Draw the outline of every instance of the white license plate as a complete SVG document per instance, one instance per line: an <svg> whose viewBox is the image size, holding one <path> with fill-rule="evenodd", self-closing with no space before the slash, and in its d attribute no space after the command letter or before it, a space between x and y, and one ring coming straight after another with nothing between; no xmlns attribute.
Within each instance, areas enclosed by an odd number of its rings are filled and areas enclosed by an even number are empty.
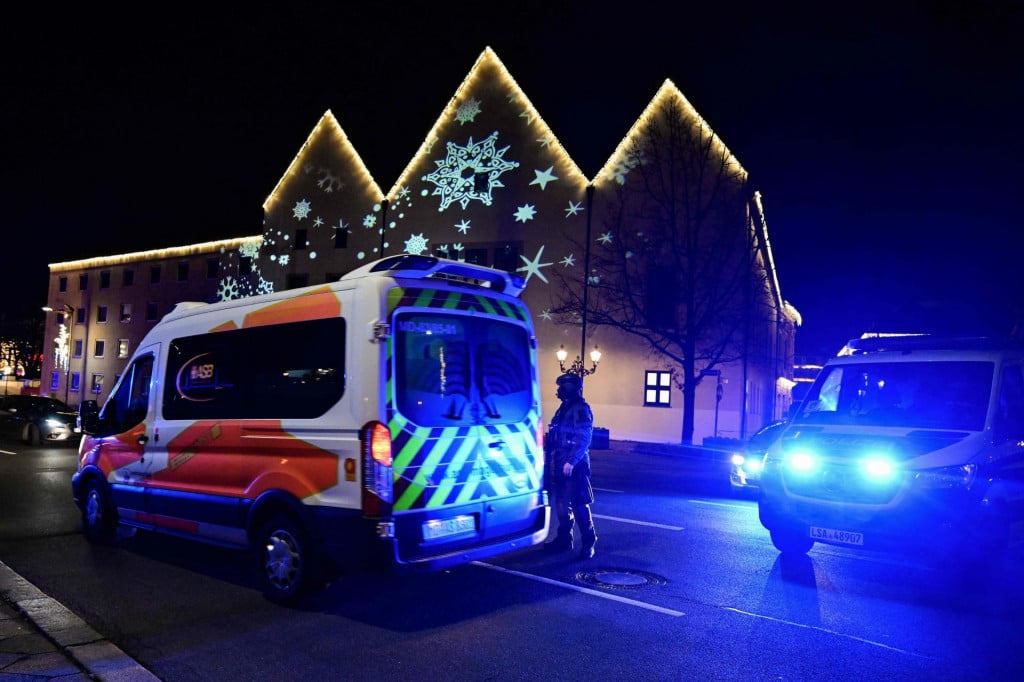
<svg viewBox="0 0 1024 682"><path fill-rule="evenodd" d="M813 539L826 541L855 546L862 546L864 541L863 533L826 528L816 527L810 527L810 537Z"/></svg>
<svg viewBox="0 0 1024 682"><path fill-rule="evenodd" d="M425 540L434 540L440 538L469 533L474 533L476 529L474 516L468 515L461 515L447 519L438 519L425 522L422 525L423 536Z"/></svg>

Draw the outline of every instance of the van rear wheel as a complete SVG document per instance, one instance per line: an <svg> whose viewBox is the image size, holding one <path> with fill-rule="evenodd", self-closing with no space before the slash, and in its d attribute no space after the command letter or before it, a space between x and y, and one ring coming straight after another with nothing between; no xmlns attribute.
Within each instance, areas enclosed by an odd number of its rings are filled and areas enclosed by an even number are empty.
<svg viewBox="0 0 1024 682"><path fill-rule="evenodd" d="M293 516L286 514L276 514L262 525L256 537L255 546L260 580L265 595L269 600L279 603L286 603L294 601L306 593L313 581L314 559L310 539L302 526Z"/></svg>

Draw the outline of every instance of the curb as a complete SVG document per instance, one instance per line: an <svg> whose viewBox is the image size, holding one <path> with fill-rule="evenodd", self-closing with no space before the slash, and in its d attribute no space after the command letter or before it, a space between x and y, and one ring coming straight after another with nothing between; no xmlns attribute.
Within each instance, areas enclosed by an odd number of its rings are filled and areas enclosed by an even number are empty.
<svg viewBox="0 0 1024 682"><path fill-rule="evenodd" d="M95 679L113 682L136 682L159 681L159 678L98 633L83 620L59 602L51 598L0 561L0 596L31 621L62 652L77 663Z"/></svg>

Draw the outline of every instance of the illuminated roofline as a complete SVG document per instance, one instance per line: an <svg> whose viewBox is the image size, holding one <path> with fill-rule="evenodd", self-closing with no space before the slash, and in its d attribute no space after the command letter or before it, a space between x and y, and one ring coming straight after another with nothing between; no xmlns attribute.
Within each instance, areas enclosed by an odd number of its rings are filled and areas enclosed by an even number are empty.
<svg viewBox="0 0 1024 682"><path fill-rule="evenodd" d="M375 200L384 198L381 190L353 145L329 108L314 127L277 183L272 191L266 198L262 206L265 213L273 199L286 180L291 177L296 168L300 166L300 162L311 142L318 137L324 127L329 125L333 127L334 131L341 139L343 147L352 155L356 162L353 168L357 171L361 171L371 188L376 193Z"/></svg>
<svg viewBox="0 0 1024 682"><path fill-rule="evenodd" d="M462 97L474 83L486 63L493 62L501 75L525 105L531 116L541 128L542 132L552 140L551 148L557 147L564 161L578 178L578 182L582 185L590 184L585 175L565 149L493 50L488 46L483 51L424 139L419 148L387 194L386 198L389 203L394 200L401 188L407 185L407 181L421 161L428 153L441 128L447 125L452 120Z"/></svg>
<svg viewBox="0 0 1024 682"><path fill-rule="evenodd" d="M721 153L727 161L746 181L748 174L736 158L729 150L722 140L699 113L690 103L671 79L666 79L655 95L603 166L593 177L590 182L596 185L603 178L608 179L612 177L611 172L651 121L655 119L663 100L670 98L676 99L682 107L684 111L693 117L703 131L710 135L714 142L716 152Z"/></svg>
<svg viewBox="0 0 1024 682"><path fill-rule="evenodd" d="M753 202L761 229L768 261L768 267L772 282L773 291L776 298L776 303L784 315L797 326L802 326L802 316L796 308L782 297L780 284L775 264L769 236L764 208L760 191L754 191Z"/></svg>
<svg viewBox="0 0 1024 682"><path fill-rule="evenodd" d="M206 242L184 246L129 253L125 254L99 257L49 264L50 272L62 272L129 263L150 260L158 258L175 258L212 253L239 248L250 243L262 244L262 235Z"/></svg>

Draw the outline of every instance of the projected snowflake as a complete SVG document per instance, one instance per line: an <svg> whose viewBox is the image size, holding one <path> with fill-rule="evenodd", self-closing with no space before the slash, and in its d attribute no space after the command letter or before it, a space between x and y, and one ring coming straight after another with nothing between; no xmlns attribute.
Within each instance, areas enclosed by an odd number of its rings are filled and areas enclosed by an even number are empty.
<svg viewBox="0 0 1024 682"><path fill-rule="evenodd" d="M566 217L578 215L579 212L583 210L582 206L582 202L576 202L568 201L568 208L564 209L566 213Z"/></svg>
<svg viewBox="0 0 1024 682"><path fill-rule="evenodd" d="M309 200L301 200L295 203L293 210L293 217L299 220L306 218L310 214L311 206Z"/></svg>
<svg viewBox="0 0 1024 682"><path fill-rule="evenodd" d="M471 136L464 147L448 141L446 158L442 161L434 161L438 169L422 177L424 181L434 183L437 187L431 194L441 196L439 211L444 211L455 201L465 208L471 200L478 200L489 207L492 203L492 189L505 186L498 178L504 173L519 166L519 162L509 161L502 158L509 146L496 150L497 130L482 141L474 142Z"/></svg>
<svg viewBox="0 0 1024 682"><path fill-rule="evenodd" d="M467 122L473 122L476 116L481 112L480 105L480 101L474 98L471 98L459 105L456 111L456 119L463 125Z"/></svg>
<svg viewBox="0 0 1024 682"><path fill-rule="evenodd" d="M421 254L427 250L427 243L429 239L424 237L422 233L418 235L412 235L405 243L405 251L410 254L417 255Z"/></svg>
<svg viewBox="0 0 1024 682"><path fill-rule="evenodd" d="M241 297L238 281L234 277L228 276L221 280L218 289L217 295L219 300L224 301L236 299Z"/></svg>
<svg viewBox="0 0 1024 682"><path fill-rule="evenodd" d="M602 234L596 241L600 242L601 244L607 246L614 240L610 231Z"/></svg>
<svg viewBox="0 0 1024 682"><path fill-rule="evenodd" d="M239 254L243 257L252 258L256 258L258 255L260 247L259 242L251 241L242 244L239 248Z"/></svg>
<svg viewBox="0 0 1024 682"><path fill-rule="evenodd" d="M574 254L569 254L571 255L567 256L560 261L565 267L569 267L575 265Z"/></svg>
<svg viewBox="0 0 1024 682"><path fill-rule="evenodd" d="M471 226L471 221L463 219L460 223L455 224L456 229L462 234L467 234Z"/></svg>
<svg viewBox="0 0 1024 682"><path fill-rule="evenodd" d="M341 180L340 176L334 174L328 169L319 167L318 172L319 177L317 181L317 185L324 190L325 193L330 193L336 190L340 190L344 185Z"/></svg>
<svg viewBox="0 0 1024 682"><path fill-rule="evenodd" d="M536 255L532 260L522 255L518 256L523 260L525 265L516 269L516 272L526 272L525 283L529 282L531 276L535 275L547 284L548 282L547 278L539 271L543 267L551 266L552 262L542 263L540 262L545 246L541 245Z"/></svg>
<svg viewBox="0 0 1024 682"><path fill-rule="evenodd" d="M526 203L525 205L518 207L515 213L515 222L526 222L533 219L536 214L536 210L534 206Z"/></svg>

